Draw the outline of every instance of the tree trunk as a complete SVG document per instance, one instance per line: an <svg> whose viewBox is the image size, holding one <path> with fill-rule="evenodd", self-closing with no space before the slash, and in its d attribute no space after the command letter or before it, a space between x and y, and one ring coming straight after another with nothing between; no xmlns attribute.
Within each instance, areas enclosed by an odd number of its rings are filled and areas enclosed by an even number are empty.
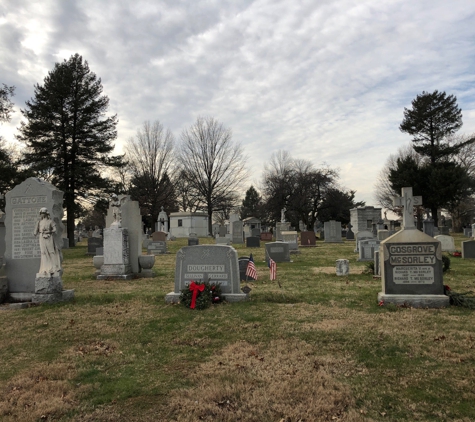
<svg viewBox="0 0 475 422"><path fill-rule="evenodd" d="M74 233L75 228L74 209L74 199L70 193L66 192L65 195L65 201L67 216L67 221L66 228L67 236L69 240L69 246L74 248L75 244Z"/></svg>
<svg viewBox="0 0 475 422"><path fill-rule="evenodd" d="M438 227L438 208L436 207L431 207L431 210L432 218L434 221L434 227Z"/></svg>

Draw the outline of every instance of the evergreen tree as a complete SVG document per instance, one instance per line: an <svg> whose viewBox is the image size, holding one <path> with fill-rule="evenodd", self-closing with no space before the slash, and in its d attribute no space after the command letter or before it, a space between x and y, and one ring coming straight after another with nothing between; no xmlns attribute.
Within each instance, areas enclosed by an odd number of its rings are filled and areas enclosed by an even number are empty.
<svg viewBox="0 0 475 422"><path fill-rule="evenodd" d="M246 192L245 197L242 202L242 205L240 211L240 216L241 220L249 217L253 217L260 218L261 209L260 211L261 203L261 198L256 189L251 185L249 189Z"/></svg>
<svg viewBox="0 0 475 422"><path fill-rule="evenodd" d="M67 232L71 247L74 243L74 222L80 207L76 203L77 199L107 188L109 182L104 176L104 169L109 166L122 166L122 157L109 156L114 147L113 142L117 135L116 128L117 116L106 117L109 101L108 97L102 94L103 90L101 80L90 70L87 62L80 55L76 54L61 63L56 63L53 70L45 77L43 85L36 84L34 98L26 102L26 108L21 112L27 121L21 123L19 139L25 142L27 149L23 161L39 174L46 172L51 174L51 182L64 192L64 205L67 211Z"/></svg>
<svg viewBox="0 0 475 422"><path fill-rule="evenodd" d="M462 125L462 112L458 106L456 97L436 90L432 93L423 92L413 100L411 109L404 108L404 117L399 129L412 136L413 148L423 159L416 169L409 161L400 161L393 172L392 177L395 182L391 182L393 189L397 191L403 186L412 186L416 195L418 190L423 197L423 205L430 208L436 225L438 224L437 213L439 208L458 202L473 191L473 182L466 169L456 163L454 156L464 147L474 142L474 138L458 143L451 143L450 138ZM420 184L420 189L416 188Z"/></svg>

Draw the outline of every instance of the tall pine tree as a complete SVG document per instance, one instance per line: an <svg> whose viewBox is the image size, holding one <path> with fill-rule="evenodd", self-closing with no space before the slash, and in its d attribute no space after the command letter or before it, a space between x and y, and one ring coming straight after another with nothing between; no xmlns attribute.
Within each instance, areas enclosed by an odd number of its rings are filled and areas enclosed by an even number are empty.
<svg viewBox="0 0 475 422"><path fill-rule="evenodd" d="M26 102L26 108L21 112L27 121L21 123L19 139L25 142L27 149L24 156L24 163L30 166L38 175L48 174L52 183L64 192L64 203L67 213L67 232L71 247L74 243L74 221L80 208L76 202L78 197L83 197L108 187L108 181L103 175L105 166L122 166L122 156L109 156L114 148L113 142L117 135L117 116L106 117L109 101L108 97L102 94L103 90L101 80L90 70L87 62L77 53L61 63L56 63L54 69L47 74L43 85L36 84L34 98Z"/></svg>

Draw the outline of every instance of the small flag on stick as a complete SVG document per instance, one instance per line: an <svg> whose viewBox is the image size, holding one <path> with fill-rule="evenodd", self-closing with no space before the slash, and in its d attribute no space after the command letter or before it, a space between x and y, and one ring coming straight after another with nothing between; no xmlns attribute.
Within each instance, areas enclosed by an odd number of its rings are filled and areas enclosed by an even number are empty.
<svg viewBox="0 0 475 422"><path fill-rule="evenodd" d="M252 254L250 254L250 256L246 271L246 277L250 277L254 279L255 280L257 280L257 272L253 258Z"/></svg>
<svg viewBox="0 0 475 422"><path fill-rule="evenodd" d="M277 267L275 261L270 258L269 256L269 261L268 265L270 269L270 280L276 280L276 273Z"/></svg>

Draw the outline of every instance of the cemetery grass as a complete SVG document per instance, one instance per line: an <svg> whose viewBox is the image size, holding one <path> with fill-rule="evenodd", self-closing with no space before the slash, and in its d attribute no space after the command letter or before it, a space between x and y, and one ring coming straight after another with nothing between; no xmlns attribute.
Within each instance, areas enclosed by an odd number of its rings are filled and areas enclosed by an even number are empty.
<svg viewBox="0 0 475 422"><path fill-rule="evenodd" d="M0 420L11 421L59 420L64 421L299 421L331 420L354 421L446 420L475 421L475 315L473 310L455 307L439 310L417 309L391 306L381 307L376 303L381 281L364 272L367 264L356 261L353 242L338 244L317 243L316 248L301 248L301 254L291 256L293 262L278 264L277 281L269 281L269 272L264 260L264 247L253 249L237 246L239 256L248 256L252 252L258 272L258 281L246 283L252 288L249 302L214 305L204 311L193 311L183 306L164 304L164 295L173 290L175 255L187 240L168 242L169 254L156 257L155 278L127 281L95 280L91 257L86 256L86 245L64 251L64 287L75 289L75 302L2 312L0 359ZM475 261L451 257L451 269L444 277L444 282L457 292L474 292ZM335 276L335 259L348 258L352 272L347 278ZM456 247L465 238L456 235ZM201 243L211 243L211 239L200 239Z"/></svg>

